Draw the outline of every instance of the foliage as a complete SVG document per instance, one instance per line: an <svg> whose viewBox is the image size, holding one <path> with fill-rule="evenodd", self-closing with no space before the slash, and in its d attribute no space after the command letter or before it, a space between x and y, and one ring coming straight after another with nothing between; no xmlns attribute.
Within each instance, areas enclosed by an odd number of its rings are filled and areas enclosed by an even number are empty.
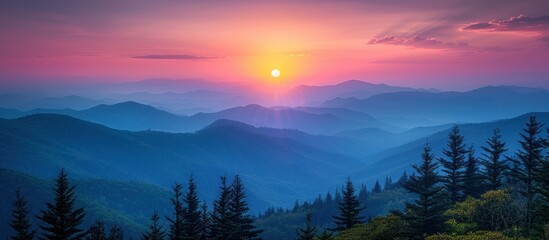
<svg viewBox="0 0 549 240"><path fill-rule="evenodd" d="M336 226L335 230L339 230L338 231L352 228L355 225L360 224L364 222L364 217L360 215L361 211L365 209L362 205L357 196L352 182L350 178L347 178L345 186L342 191L343 197L342 201L339 204L339 208L340 212L338 216L334 216Z"/></svg>
<svg viewBox="0 0 549 240"><path fill-rule="evenodd" d="M11 236L11 240L24 240L33 239L35 234L36 234L36 230L31 230L31 225L28 218L29 210L27 206L27 202L21 194L20 190L18 188L16 191L16 199L13 203L12 215L12 219L10 223L9 222L10 227L15 231L15 235Z"/></svg>
<svg viewBox="0 0 549 240"><path fill-rule="evenodd" d="M75 188L71 185L67 175L62 168L55 183L55 198L53 203L46 203L47 209L41 211L41 214L38 218L44 223L39 227L43 230L42 234L45 239L58 240L56 239L76 240L81 239L85 235L84 231L80 228L82 222L85 214L83 208L74 208L75 196Z"/></svg>
<svg viewBox="0 0 549 240"><path fill-rule="evenodd" d="M444 222L446 218L443 214L447 207L444 194L440 185L440 177L436 174L437 163L434 162L434 157L431 153L431 148L426 144L422 156L422 165L412 165L418 175L410 177L409 181L405 184L405 188L410 192L418 195L418 199L411 203L406 203L405 218L408 224L407 234L414 238L421 238L426 235L441 232L444 227Z"/></svg>
<svg viewBox="0 0 549 240"><path fill-rule="evenodd" d="M166 234L159 222L160 219L157 212L154 212L151 217L151 222L148 229L144 234L143 232L142 239L145 240L162 240Z"/></svg>
<svg viewBox="0 0 549 240"><path fill-rule="evenodd" d="M402 230L406 227L406 223L404 219L394 214L391 214L387 216L377 217L371 220L369 223L357 225L357 226L347 230L341 231L339 235L335 237L335 240L379 240L387 240L404 239Z"/></svg>
<svg viewBox="0 0 549 240"><path fill-rule="evenodd" d="M525 222L527 226L533 221L531 213L533 209L534 198L538 188L536 180L536 174L538 173L543 156L542 153L545 146L545 140L540 135L543 124L537 120L535 116L532 115L526 125L521 134L521 140L519 140L521 148L516 153L516 158L513 158L512 161L515 167L511 173L514 178L521 184L518 187L519 191L526 199L526 215Z"/></svg>
<svg viewBox="0 0 549 240"><path fill-rule="evenodd" d="M183 198L183 201L186 207L183 211L183 231L185 234L185 238L197 239L200 237L201 227L201 215L197 190L196 184L193 179L192 175L189 177L188 188Z"/></svg>
<svg viewBox="0 0 549 240"><path fill-rule="evenodd" d="M296 230L297 240L313 240L315 237L318 230L312 223L312 212L307 212L306 214L305 221L305 225L303 228L299 228Z"/></svg>
<svg viewBox="0 0 549 240"><path fill-rule="evenodd" d="M439 158L442 167L441 171L445 173L443 180L446 191L449 193L449 198L452 204L453 204L463 199L464 195L464 181L465 173L464 169L466 165L465 160L465 155L467 152L465 145L463 142L464 137L460 133L459 127L455 125L448 135L447 149L443 149L443 154L448 158Z"/></svg>
<svg viewBox="0 0 549 240"><path fill-rule="evenodd" d="M493 134L491 138L486 141L487 146L483 146L482 149L484 151L483 156L481 163L484 167L483 176L487 182L487 190L496 190L502 187L502 182L505 172L508 168L507 162L502 154L508 150L505 146L505 143L501 141L501 135L500 130L496 128L493 130Z"/></svg>
<svg viewBox="0 0 549 240"><path fill-rule="evenodd" d="M525 239L523 238L512 238L504 235L503 233L499 232L490 232L480 231L482 232L469 233L471 234L457 236L446 234L438 234L430 236L427 237L426 240L488 240L486 239L493 240L516 240Z"/></svg>

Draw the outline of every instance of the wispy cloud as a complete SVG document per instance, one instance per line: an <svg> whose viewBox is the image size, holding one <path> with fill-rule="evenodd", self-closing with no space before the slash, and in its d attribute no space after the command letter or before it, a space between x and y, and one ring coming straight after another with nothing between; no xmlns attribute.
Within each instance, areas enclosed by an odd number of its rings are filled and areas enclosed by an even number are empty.
<svg viewBox="0 0 549 240"><path fill-rule="evenodd" d="M156 55L150 55L134 56L133 58L145 59L162 60L200 60L215 59L216 57L199 56L191 55L160 55L154 54Z"/></svg>
<svg viewBox="0 0 549 240"><path fill-rule="evenodd" d="M447 42L440 40L436 38L428 37L417 36L413 37L402 37L390 36L386 36L382 38L374 38L369 41L368 44L373 45L381 44L386 45L398 45L414 47L419 48L444 49L450 49L467 47L469 44L462 42L454 43L456 42Z"/></svg>
<svg viewBox="0 0 549 240"><path fill-rule="evenodd" d="M549 16L531 17L520 15L516 17L512 17L506 20L494 20L487 22L477 22L464 25L460 27L460 30L465 31L523 31L521 32L530 31L549 31Z"/></svg>

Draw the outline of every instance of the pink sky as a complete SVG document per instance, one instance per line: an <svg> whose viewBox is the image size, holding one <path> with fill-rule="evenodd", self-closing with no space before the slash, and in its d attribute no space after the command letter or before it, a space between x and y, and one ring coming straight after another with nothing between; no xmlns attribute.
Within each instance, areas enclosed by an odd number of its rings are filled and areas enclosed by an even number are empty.
<svg viewBox="0 0 549 240"><path fill-rule="evenodd" d="M274 84L269 74L275 67L283 74L276 84L287 86L302 84L319 85L355 79L378 83L419 87L464 88L488 84L540 85L545 87L549 81L549 0L522 1L495 0L483 1L441 1L437 0L409 1L390 0L386 1L249 1L106 1L37 1L0 1L0 81L6 82L23 76L29 79L51 78L74 79L88 79L72 81L91 81L95 78L116 81L138 80L156 77L179 78L198 78L216 81L242 81L268 86Z"/></svg>

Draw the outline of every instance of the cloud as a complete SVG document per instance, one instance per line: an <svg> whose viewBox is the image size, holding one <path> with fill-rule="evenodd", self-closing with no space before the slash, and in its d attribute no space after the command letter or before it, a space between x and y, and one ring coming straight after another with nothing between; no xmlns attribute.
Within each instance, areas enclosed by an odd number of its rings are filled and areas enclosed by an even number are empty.
<svg viewBox="0 0 549 240"><path fill-rule="evenodd" d="M215 59L215 57L198 56L190 55L143 55L141 56L135 56L132 58L147 59L153 59L158 60L156 59L165 60L200 60Z"/></svg>
<svg viewBox="0 0 549 240"><path fill-rule="evenodd" d="M549 31L549 16L534 17L530 17L523 15L518 15L520 16L510 18L502 21L494 20L487 22L479 22L467 24L460 27L460 30L465 31L523 31L521 32L530 31L536 32L543 31Z"/></svg>
<svg viewBox="0 0 549 240"><path fill-rule="evenodd" d="M402 37L390 36L386 36L382 38L374 38L369 41L368 44L373 45L383 44L384 45L398 45L414 47L419 48L444 49L448 49L468 47L468 44L463 42L456 43L452 42L445 42L440 40L436 38L416 36L417 37Z"/></svg>

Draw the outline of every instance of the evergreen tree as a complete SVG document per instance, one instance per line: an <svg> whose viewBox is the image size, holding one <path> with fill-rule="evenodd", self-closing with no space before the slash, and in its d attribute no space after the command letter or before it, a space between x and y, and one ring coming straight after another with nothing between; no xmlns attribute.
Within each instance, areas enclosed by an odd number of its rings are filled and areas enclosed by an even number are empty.
<svg viewBox="0 0 549 240"><path fill-rule="evenodd" d="M422 154L422 165L412 165L418 175L412 175L404 186L409 192L418 195L418 199L411 203L406 203L406 210L404 218L408 223L409 228L407 232L412 239L422 239L427 235L443 231L445 219L444 214L447 202L444 196L443 187L440 186L441 178L437 175L436 171L438 164L434 161L434 157L431 153L431 148L426 144Z"/></svg>
<svg viewBox="0 0 549 240"><path fill-rule="evenodd" d="M442 171L446 174L442 179L444 183L444 186L448 193L452 204L454 204L462 200L464 196L463 192L464 190L464 181L465 171L464 169L466 165L465 160L465 155L467 152L466 147L463 142L463 137L460 133L459 127L455 125L448 135L447 149L443 149L443 154L449 159L440 158L439 161L442 167Z"/></svg>
<svg viewBox="0 0 549 240"><path fill-rule="evenodd" d="M526 124L526 127L521 135L521 140L519 140L520 146L516 153L516 158L510 159L517 167L514 171L510 173L521 186L519 186L519 191L526 199L526 224L528 225L533 221L531 213L533 209L533 200L538 188L537 187L536 175L539 171L543 157L542 153L544 149L545 141L540 135L543 124L538 121L535 116L531 116L529 120Z"/></svg>
<svg viewBox="0 0 549 240"><path fill-rule="evenodd" d="M483 157L481 164L484 166L483 177L487 182L487 190L497 190L501 188L503 184L503 179L504 175L508 168L507 161L503 158L503 153L508 150L505 147L505 143L501 141L501 135L499 129L494 129L492 137L486 141L487 146L483 146L482 148L484 152Z"/></svg>
<svg viewBox="0 0 549 240"><path fill-rule="evenodd" d="M403 172L403 174L398 180L396 183L396 187L403 187L404 185L408 180L408 176L406 172Z"/></svg>
<svg viewBox="0 0 549 240"><path fill-rule="evenodd" d="M65 172L62 168L56 180L54 189L55 195L54 203L46 203L47 210L42 210L38 219L44 223L40 227L42 230L43 239L52 240L57 240L61 239L68 240L75 240L82 239L85 234L85 232L79 227L82 222L85 215L83 208L74 209L74 204L75 200L74 193L74 186L71 185Z"/></svg>
<svg viewBox="0 0 549 240"><path fill-rule="evenodd" d="M545 157L541 163L541 167L539 172L537 175L537 180L539 184L539 190L538 188L539 196L539 200L537 206L535 210L536 217L544 224L549 224L549 165L549 152ZM545 139L545 145L546 149L549 148L549 138ZM547 131L549 137L549 127Z"/></svg>
<svg viewBox="0 0 549 240"><path fill-rule="evenodd" d="M31 230L31 225L28 218L29 210L27 207L27 202L22 195L18 188L16 191L16 198L13 204L12 215L12 219L9 225L15 231L15 235L11 236L11 240L26 240L33 239L35 234L36 234L36 230Z"/></svg>
<svg viewBox="0 0 549 240"><path fill-rule="evenodd" d="M229 205L229 210L233 216L234 230L231 239L239 240L242 239L257 239L257 237L262 231L257 229L253 224L253 220L248 213L249 210L247 202L245 200L246 196L244 191L244 187L242 183L239 175L236 175L233 180L231 187L232 197L231 201Z"/></svg>
<svg viewBox="0 0 549 240"><path fill-rule="evenodd" d="M183 221L183 228L185 235L185 239L199 239L201 223L200 224L201 219L201 215L199 201L196 184L193 179L192 174L189 179L188 186L188 190L185 195L183 200L186 206L184 210Z"/></svg>
<svg viewBox="0 0 549 240"><path fill-rule="evenodd" d="M478 164L479 165L477 158L474 156L475 152L473 146L469 147L466 165L466 169L464 177L464 194L467 196L471 196L477 198L483 193L482 188L482 178L479 172Z"/></svg>
<svg viewBox="0 0 549 240"><path fill-rule="evenodd" d="M121 228L118 224L113 224L110 229L109 234L107 238L107 240L122 240L124 239L123 232Z"/></svg>
<svg viewBox="0 0 549 240"><path fill-rule="evenodd" d="M364 223L364 216L359 216L361 211L366 208L362 207L355 193L355 190L350 178L347 178L345 186L342 191L343 197L342 201L339 204L339 216L334 216L336 226L335 230L339 231L349 229L358 224Z"/></svg>
<svg viewBox="0 0 549 240"><path fill-rule="evenodd" d="M374 187L372 189L372 193L380 193L382 190L381 186L379 182L379 181L376 180Z"/></svg>
<svg viewBox="0 0 549 240"><path fill-rule="evenodd" d="M105 225L103 221L101 220L97 220L90 228L88 231L88 233L86 239L89 240L106 240Z"/></svg>
<svg viewBox="0 0 549 240"><path fill-rule="evenodd" d="M229 209L229 205L231 204L232 194L231 188L227 185L225 176L222 176L221 179L220 194L218 199L214 203L214 208L212 213L211 220L210 232L211 236L210 239L229 239L232 235L233 229L235 228L233 222L234 216Z"/></svg>
<svg viewBox="0 0 549 240"><path fill-rule="evenodd" d="M332 240L334 239L333 234L326 230L324 230L318 235L317 240Z"/></svg>
<svg viewBox="0 0 549 240"><path fill-rule="evenodd" d="M200 226L199 231L200 229L199 235L199 239L202 240L207 240L210 235L210 232L209 232L211 221L210 214L208 211L208 207L205 201L201 206Z"/></svg>
<svg viewBox="0 0 549 240"><path fill-rule="evenodd" d="M315 237L317 232L317 228L312 223L312 218L313 216L311 211L307 211L306 213L305 220L305 227L303 228L298 228L296 231L297 236L297 240L313 240Z"/></svg>
<svg viewBox="0 0 549 240"><path fill-rule="evenodd" d="M168 238L170 240L183 240L185 236L184 221L185 209L182 202L182 186L179 184L175 184L172 189L173 189L174 195L171 200L174 210L173 214L173 218L166 217L169 223L170 223L169 227Z"/></svg>
<svg viewBox="0 0 549 240"><path fill-rule="evenodd" d="M145 240L163 240L165 236L165 232L159 222L160 218L157 212L156 211L152 214L151 219L151 223L147 232L142 235L142 239Z"/></svg>

